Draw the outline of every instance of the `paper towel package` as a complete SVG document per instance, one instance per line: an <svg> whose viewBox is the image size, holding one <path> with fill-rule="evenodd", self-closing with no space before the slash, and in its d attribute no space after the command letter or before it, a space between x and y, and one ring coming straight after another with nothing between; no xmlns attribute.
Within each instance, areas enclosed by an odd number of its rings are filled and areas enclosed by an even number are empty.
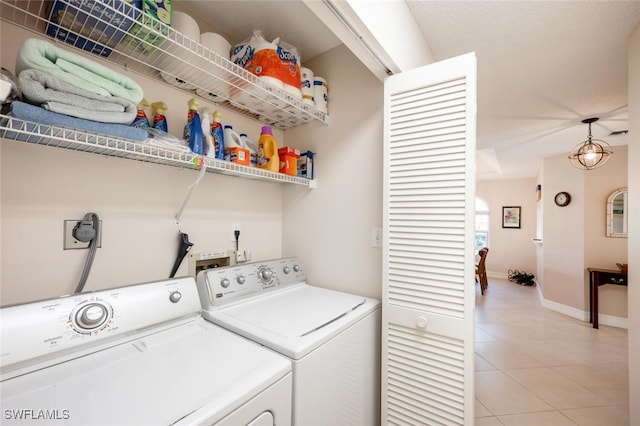
<svg viewBox="0 0 640 426"><path fill-rule="evenodd" d="M66 1L56 0L52 5L49 20L46 30L47 34L84 50L107 58L112 53L112 49L124 38L141 14L139 10L122 0L106 0L102 3L91 0L80 0Z"/></svg>
<svg viewBox="0 0 640 426"><path fill-rule="evenodd" d="M231 56L231 61L276 87L281 88L297 98L302 100L300 68L300 60L295 48L281 41L279 37L270 42L265 39L260 31L256 29L250 38L234 46Z"/></svg>

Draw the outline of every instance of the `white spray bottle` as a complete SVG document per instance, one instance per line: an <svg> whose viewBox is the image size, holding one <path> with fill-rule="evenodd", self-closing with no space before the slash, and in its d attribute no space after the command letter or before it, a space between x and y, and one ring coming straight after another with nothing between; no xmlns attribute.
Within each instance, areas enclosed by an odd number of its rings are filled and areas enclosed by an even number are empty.
<svg viewBox="0 0 640 426"><path fill-rule="evenodd" d="M199 109L199 114L201 118L201 126L203 133L203 153L205 156L210 152L214 152L211 150L214 150L213 141L211 134L211 122L212 112L209 107L203 107Z"/></svg>

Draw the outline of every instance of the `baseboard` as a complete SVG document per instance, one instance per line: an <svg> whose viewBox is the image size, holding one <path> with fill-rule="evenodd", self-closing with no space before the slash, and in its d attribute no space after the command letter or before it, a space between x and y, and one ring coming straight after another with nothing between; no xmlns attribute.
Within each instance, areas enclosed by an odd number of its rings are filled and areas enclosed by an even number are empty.
<svg viewBox="0 0 640 426"><path fill-rule="evenodd" d="M614 316L602 314L599 314L599 325L605 325L619 328L628 329L628 318Z"/></svg>
<svg viewBox="0 0 640 426"><path fill-rule="evenodd" d="M541 302L543 307L548 309L568 316L579 320L589 322L590 313L585 311L555 302L543 298L542 296Z"/></svg>
<svg viewBox="0 0 640 426"><path fill-rule="evenodd" d="M585 322L589 322L591 312L585 311L555 302L544 299L539 289L542 306L548 309L568 316ZM628 318L613 316L599 313L598 318L599 325L603 325L626 329L628 329Z"/></svg>

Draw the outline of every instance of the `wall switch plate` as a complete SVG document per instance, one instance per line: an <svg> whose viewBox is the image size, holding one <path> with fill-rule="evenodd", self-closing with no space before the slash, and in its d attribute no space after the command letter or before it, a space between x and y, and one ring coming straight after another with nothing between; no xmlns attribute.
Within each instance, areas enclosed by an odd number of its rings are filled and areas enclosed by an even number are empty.
<svg viewBox="0 0 640 426"><path fill-rule="evenodd" d="M382 228L380 227L373 227L371 231L371 247L378 248L380 248L382 244Z"/></svg>
<svg viewBox="0 0 640 426"><path fill-rule="evenodd" d="M73 230L76 225L83 220L64 220L64 229L63 248L64 250L77 249L88 249L91 242L83 242L76 239L73 235ZM97 244L97 248L101 248L102 220L100 220L100 224L99 231L96 237L98 239Z"/></svg>

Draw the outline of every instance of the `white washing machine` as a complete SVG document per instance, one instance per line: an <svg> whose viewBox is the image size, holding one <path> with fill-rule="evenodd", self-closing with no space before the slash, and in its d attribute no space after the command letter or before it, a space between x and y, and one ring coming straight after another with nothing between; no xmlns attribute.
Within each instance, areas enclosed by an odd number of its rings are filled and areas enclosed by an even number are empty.
<svg viewBox="0 0 640 426"><path fill-rule="evenodd" d="M300 426L379 425L380 380L379 376L380 307L376 300L308 285L303 268L295 257L207 270L198 274L197 283L205 318L217 324L288 357L293 363L293 424Z"/></svg>
<svg viewBox="0 0 640 426"><path fill-rule="evenodd" d="M292 368L289 360L206 321L200 315L201 309L194 278L183 278L75 295L0 309L0 393L3 425L31 425L56 424L89 426L96 425L220 425L285 426L291 424Z"/></svg>

